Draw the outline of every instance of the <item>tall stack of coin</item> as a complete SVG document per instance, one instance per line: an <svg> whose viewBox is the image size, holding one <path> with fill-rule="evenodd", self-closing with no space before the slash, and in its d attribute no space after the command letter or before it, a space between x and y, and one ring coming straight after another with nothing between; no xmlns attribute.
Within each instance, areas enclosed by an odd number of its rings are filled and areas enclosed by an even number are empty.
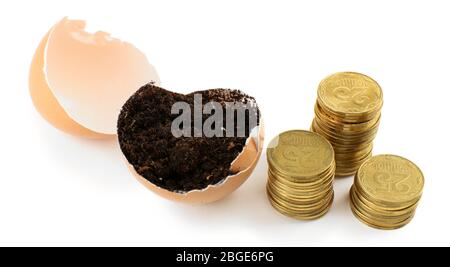
<svg viewBox="0 0 450 267"><path fill-rule="evenodd" d="M410 222L414 216L416 208L421 197L424 185L424 176L418 167L413 163L408 160L398 156L388 155L380 155L374 157L363 163L355 176L354 185L350 191L351 207L354 214L359 220L368 225L375 228L388 230L402 227Z"/></svg>
<svg viewBox="0 0 450 267"><path fill-rule="evenodd" d="M282 133L271 142L267 150L267 156L269 168L268 176L267 191L268 197L273 207L283 214L297 219L310 220L318 218L322 216L330 209L334 196L333 183L335 171L335 165L333 148L329 142L323 137L315 133L307 131L295 130Z"/></svg>
<svg viewBox="0 0 450 267"><path fill-rule="evenodd" d="M350 72L343 72L334 74L324 79L319 85L317 102L315 108L315 117L311 127L311 130L320 134L329 140L334 147L336 164L336 175L341 177L355 174L360 165L372 155L373 141L377 133L381 115L381 110L383 103L382 91L379 85L371 78L362 74Z"/></svg>

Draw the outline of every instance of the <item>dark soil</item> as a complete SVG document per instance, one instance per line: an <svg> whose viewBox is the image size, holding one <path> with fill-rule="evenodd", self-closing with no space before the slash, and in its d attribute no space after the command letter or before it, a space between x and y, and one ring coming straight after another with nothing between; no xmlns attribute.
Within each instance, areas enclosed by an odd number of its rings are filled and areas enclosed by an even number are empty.
<svg viewBox="0 0 450 267"><path fill-rule="evenodd" d="M148 83L138 90L126 103L123 107L118 122L118 135L121 149L129 162L141 176L158 186L174 192L186 192L197 189L204 189L209 185L219 183L232 174L230 170L231 164L243 149L249 134L249 125L248 112L246 118L246 129L245 137L174 137L171 131L172 121L180 115L171 113L172 104L182 101L191 105L192 115L192 129L194 125L194 94L202 94L204 104L211 101L219 102L223 108L226 102L239 102L243 103L254 102L253 98L237 90L223 89L214 89L196 92L186 95L177 94ZM256 107L253 112L257 113L259 125L259 111ZM203 122L210 116L203 115ZM224 120L224 134L227 126ZM237 130L236 121L233 127Z"/></svg>

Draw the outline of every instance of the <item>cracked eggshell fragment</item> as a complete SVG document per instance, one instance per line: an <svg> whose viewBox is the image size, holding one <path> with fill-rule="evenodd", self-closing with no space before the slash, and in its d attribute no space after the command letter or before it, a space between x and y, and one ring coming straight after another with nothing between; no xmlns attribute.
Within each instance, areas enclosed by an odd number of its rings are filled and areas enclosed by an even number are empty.
<svg viewBox="0 0 450 267"><path fill-rule="evenodd" d="M247 140L247 142L243 150L231 164L231 170L236 173L224 179L221 183L209 186L202 190L193 190L185 193L179 192L173 192L157 186L138 174L133 166L125 159L127 165L132 174L140 183L153 192L162 197L169 200L193 204L202 204L211 203L222 199L236 190L247 180L254 170L260 158L263 149L264 139L264 126L261 119L261 125L253 129L252 134Z"/></svg>
<svg viewBox="0 0 450 267"><path fill-rule="evenodd" d="M30 93L35 107L43 117L55 127L66 132L74 135L92 138L103 138L116 135L116 123L121 108L128 98L139 88L143 85L152 82L159 84L159 78L153 66L147 61L146 56L130 44L111 37L108 33L102 32L91 34L85 31L85 21L69 20L65 18L55 25L42 40L34 56L31 66L29 80Z"/></svg>

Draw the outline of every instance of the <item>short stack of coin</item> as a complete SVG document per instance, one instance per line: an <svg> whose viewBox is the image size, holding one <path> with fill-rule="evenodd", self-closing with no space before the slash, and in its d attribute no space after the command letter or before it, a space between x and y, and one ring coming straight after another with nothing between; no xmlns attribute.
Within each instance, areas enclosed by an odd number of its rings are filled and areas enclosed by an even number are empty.
<svg viewBox="0 0 450 267"><path fill-rule="evenodd" d="M354 185L350 191L351 207L354 214L360 221L372 227L385 230L396 229L404 226L410 222L414 216L416 208L421 197L424 185L424 176L418 167L413 163L408 160L398 156L390 155L380 155L374 157L363 163L355 176Z"/></svg>
<svg viewBox="0 0 450 267"><path fill-rule="evenodd" d="M310 220L318 218L324 215L331 207L334 197L333 183L335 171L334 151L330 143L323 137L315 133L307 131L295 130L282 133L271 142L267 150L267 156L269 168L268 176L267 191L268 197L273 207L281 213L287 216L303 220Z"/></svg>
<svg viewBox="0 0 450 267"><path fill-rule="evenodd" d="M381 115L381 110L383 103L383 97L381 88L374 80L369 77L362 74L350 72L343 72L334 74L324 79L319 85L317 102L315 108L315 117L311 127L311 130L320 134L329 140L334 147L336 164L336 176L343 177L355 174L361 164L366 160L371 157L372 153L373 141L377 133Z"/></svg>

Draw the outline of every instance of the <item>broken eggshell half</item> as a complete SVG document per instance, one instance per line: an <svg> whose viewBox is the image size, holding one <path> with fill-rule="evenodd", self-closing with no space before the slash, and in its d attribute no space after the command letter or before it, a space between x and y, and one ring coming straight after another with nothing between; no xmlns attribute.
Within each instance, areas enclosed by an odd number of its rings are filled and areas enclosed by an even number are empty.
<svg viewBox="0 0 450 267"><path fill-rule="evenodd" d="M138 181L148 189L160 196L169 200L193 204L204 204L214 202L224 198L233 192L243 184L247 180L254 170L260 158L263 149L264 139L264 130L262 118L259 119L259 124L250 131L248 136L245 140L245 144L242 149L233 160L229 166L229 175L216 183L210 184L201 189L181 190L172 190L156 184L142 174L137 171L138 166L133 165L130 161L130 157L127 152L129 144L123 141L124 129L122 122L126 116L130 116L127 110L123 109L119 117L118 130L119 143L124 154L124 159L129 170ZM186 162L195 159L185 157ZM146 88L142 88L135 94L139 94L141 90ZM142 110L141 106L135 110ZM126 131L132 131L130 128ZM167 146L165 149L170 150ZM162 129L157 131L164 131ZM155 86L150 87L157 88ZM154 116L160 116L155 114ZM138 139L141 140L140 136Z"/></svg>
<svg viewBox="0 0 450 267"><path fill-rule="evenodd" d="M150 82L159 84L159 78L153 66L149 64L144 54L130 44L111 37L108 33L102 32L91 34L85 31L85 21L63 19L50 29L39 45L32 61L29 77L29 88L32 100L39 113L53 126L63 131L73 135L91 138L104 138L116 135L116 127L117 117L123 104L139 87Z"/></svg>

